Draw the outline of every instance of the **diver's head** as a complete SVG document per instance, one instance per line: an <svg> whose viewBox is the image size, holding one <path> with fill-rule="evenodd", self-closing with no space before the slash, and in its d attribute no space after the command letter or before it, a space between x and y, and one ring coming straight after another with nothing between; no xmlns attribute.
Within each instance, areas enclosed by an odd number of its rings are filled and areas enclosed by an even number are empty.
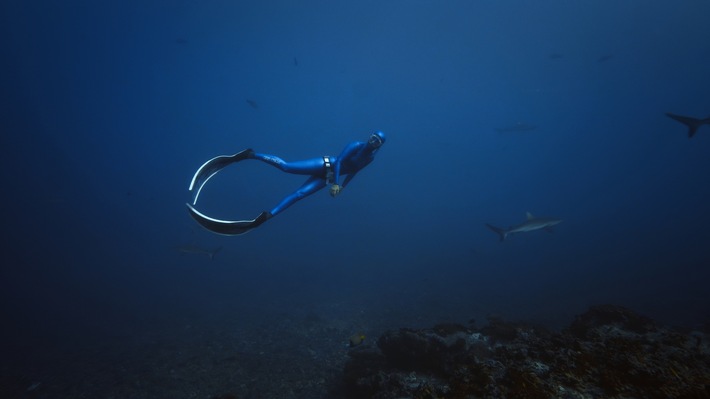
<svg viewBox="0 0 710 399"><path fill-rule="evenodd" d="M386 139L384 133L380 131L377 131L370 136L368 140L368 144L373 147L377 149L383 145Z"/></svg>

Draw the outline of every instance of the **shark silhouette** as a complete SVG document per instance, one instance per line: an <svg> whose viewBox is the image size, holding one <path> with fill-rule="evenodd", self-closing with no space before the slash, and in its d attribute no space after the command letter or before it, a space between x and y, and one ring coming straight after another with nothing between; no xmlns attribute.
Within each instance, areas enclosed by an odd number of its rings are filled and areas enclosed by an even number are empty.
<svg viewBox="0 0 710 399"><path fill-rule="evenodd" d="M700 126L707 124L710 125L710 117L703 119L698 119L690 117L677 115L670 113L666 113L667 116L687 126L688 128L688 137L691 138L694 136Z"/></svg>
<svg viewBox="0 0 710 399"><path fill-rule="evenodd" d="M522 223L518 225L512 226L507 229L500 228L486 223L485 225L500 236L500 241L504 241L508 235L523 232L527 232L544 229L544 230L551 231L551 227L562 222L562 219L546 217L540 217L542 218L535 217L529 212L526 213L527 219Z"/></svg>
<svg viewBox="0 0 710 399"><path fill-rule="evenodd" d="M213 260L215 255L223 248L221 246L211 250L194 245L190 244L184 244L186 245L181 245L175 248L176 251L182 254L203 255L208 256L210 260Z"/></svg>

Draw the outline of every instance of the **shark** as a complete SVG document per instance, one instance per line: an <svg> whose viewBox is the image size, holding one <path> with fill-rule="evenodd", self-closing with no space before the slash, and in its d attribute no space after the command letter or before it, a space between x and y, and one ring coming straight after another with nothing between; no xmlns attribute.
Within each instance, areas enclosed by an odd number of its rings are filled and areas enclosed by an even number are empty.
<svg viewBox="0 0 710 399"><path fill-rule="evenodd" d="M703 119L697 119L692 117L682 116L670 113L666 113L666 117L667 116L687 126L688 128L688 138L692 138L695 134L700 126L705 125L705 124L710 125L710 117Z"/></svg>
<svg viewBox="0 0 710 399"><path fill-rule="evenodd" d="M552 226L556 225L562 222L562 219L547 217L535 217L530 212L526 212L526 220L522 223L518 225L512 226L507 229L499 228L487 223L485 225L500 236L500 241L504 241L508 235L523 232L529 232L539 230L544 230L551 231Z"/></svg>
<svg viewBox="0 0 710 399"><path fill-rule="evenodd" d="M210 260L213 260L215 255L223 248L221 246L214 249L210 250L203 248L190 244L185 245L181 245L175 248L179 253L184 254L203 255L208 256Z"/></svg>

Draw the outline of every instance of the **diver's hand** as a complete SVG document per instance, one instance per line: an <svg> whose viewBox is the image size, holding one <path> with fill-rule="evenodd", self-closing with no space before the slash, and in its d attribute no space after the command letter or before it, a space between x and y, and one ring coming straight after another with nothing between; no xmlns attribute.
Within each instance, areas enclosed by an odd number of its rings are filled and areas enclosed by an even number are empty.
<svg viewBox="0 0 710 399"><path fill-rule="evenodd" d="M333 184L330 189L330 194L332 197L336 197L340 192L342 188L342 187L337 184Z"/></svg>

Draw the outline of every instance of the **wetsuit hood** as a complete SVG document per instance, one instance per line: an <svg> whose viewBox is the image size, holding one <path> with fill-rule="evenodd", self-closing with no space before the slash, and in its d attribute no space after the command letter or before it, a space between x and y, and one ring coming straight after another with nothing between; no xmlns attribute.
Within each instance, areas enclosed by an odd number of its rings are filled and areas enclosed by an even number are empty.
<svg viewBox="0 0 710 399"><path fill-rule="evenodd" d="M380 131L376 131L378 132L373 133L368 140L368 144L376 148L378 148L384 144L386 140L385 134Z"/></svg>

